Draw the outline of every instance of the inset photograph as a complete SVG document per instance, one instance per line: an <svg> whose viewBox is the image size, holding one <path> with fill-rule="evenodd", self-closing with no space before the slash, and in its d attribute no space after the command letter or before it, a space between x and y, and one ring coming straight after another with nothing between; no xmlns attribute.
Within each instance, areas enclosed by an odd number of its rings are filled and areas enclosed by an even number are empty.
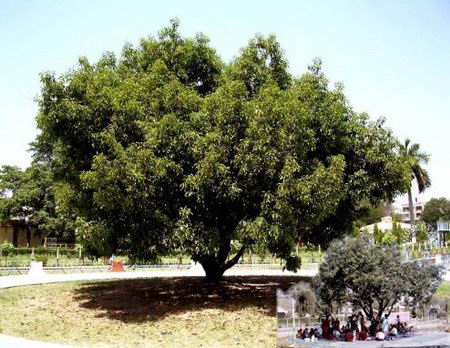
<svg viewBox="0 0 450 348"><path fill-rule="evenodd" d="M445 267L425 261L414 261L404 262L404 256L397 246L374 246L366 235L355 238L346 238L334 241L328 249L324 260L320 265L318 275L309 281L301 281L285 291L277 288L277 336L279 347L302 347L310 345L317 347L395 347L427 346L446 347L450 344L448 335L449 325L449 298L442 295L445 285L440 279Z"/></svg>

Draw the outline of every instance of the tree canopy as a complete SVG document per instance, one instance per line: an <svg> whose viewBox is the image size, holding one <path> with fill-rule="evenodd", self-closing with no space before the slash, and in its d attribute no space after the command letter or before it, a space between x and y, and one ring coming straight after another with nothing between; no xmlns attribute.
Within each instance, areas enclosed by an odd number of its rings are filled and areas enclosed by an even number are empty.
<svg viewBox="0 0 450 348"><path fill-rule="evenodd" d="M324 260L319 269L319 274L315 280L316 293L328 314L334 305L340 305L350 302L357 309L363 310L368 319L380 321L383 314L390 314L396 303L401 303L407 306L416 307L429 301L439 285L442 275L442 267L416 261L404 263L398 245L385 245L378 247L370 244L369 238L362 236L352 239L347 237L342 240L335 240L328 249Z"/></svg>
<svg viewBox="0 0 450 348"><path fill-rule="evenodd" d="M283 52L274 36L255 36L231 63L223 63L204 35L199 34L194 38L182 38L175 20L170 26L162 30L157 38L142 39L138 46L126 45L119 57L107 52L96 64L81 58L78 67L57 78L52 72L43 74L38 123L41 133L38 142L44 157L50 157L53 170L60 183L60 204L78 215L78 238L93 255L109 255L118 251L127 252L132 259L150 260L176 249L190 254L193 260L200 262L210 278L220 278L225 270L234 265L246 249L266 248L275 255L285 260L288 269L299 269L300 261L293 252L296 241L326 244L334 238L351 230L353 221L369 207L383 200L389 201L407 188L410 180L409 167L397 152L398 140L383 125L383 120L371 121L367 115L356 113L347 102L341 84L331 88L317 59L300 78L290 74ZM234 256L229 253L236 242L241 246Z"/></svg>
<svg viewBox="0 0 450 348"><path fill-rule="evenodd" d="M450 220L450 200L444 197L439 198L433 198L428 201L425 205L424 209L421 216L421 220L430 224L436 228L437 224L436 224L440 219L445 220Z"/></svg>
<svg viewBox="0 0 450 348"><path fill-rule="evenodd" d="M55 184L49 167L42 164L35 163L23 171L20 168L11 166L3 166L0 170L0 221L8 219L16 219L35 229L35 233L47 236L73 238L74 236L74 228L73 224L74 220L62 215L57 209L55 201Z"/></svg>

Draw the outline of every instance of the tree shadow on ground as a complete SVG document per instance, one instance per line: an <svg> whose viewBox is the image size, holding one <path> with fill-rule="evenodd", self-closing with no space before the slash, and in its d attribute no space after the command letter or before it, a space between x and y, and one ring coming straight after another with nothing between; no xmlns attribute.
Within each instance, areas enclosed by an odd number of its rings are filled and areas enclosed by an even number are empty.
<svg viewBox="0 0 450 348"><path fill-rule="evenodd" d="M173 314L180 314L203 309L219 309L229 311L241 310L247 307L257 307L265 311L267 315L275 317L276 311L276 289L281 288L285 290L295 283L307 279L300 277L292 276L230 276L217 283L208 282L202 277L155 278L83 283L76 291L75 298L81 308L103 311L98 316L116 320L128 323L159 320Z"/></svg>

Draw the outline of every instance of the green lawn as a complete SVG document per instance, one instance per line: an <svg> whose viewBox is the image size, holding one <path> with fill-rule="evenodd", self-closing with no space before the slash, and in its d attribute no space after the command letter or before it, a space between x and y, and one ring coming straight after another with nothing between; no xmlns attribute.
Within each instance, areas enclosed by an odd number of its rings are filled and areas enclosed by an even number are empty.
<svg viewBox="0 0 450 348"><path fill-rule="evenodd" d="M227 347L240 345L246 347L276 347L276 288L280 286L285 289L302 278L296 277L227 277L221 284L208 283L202 278L141 279L133 280L93 282L79 282L31 286L0 290L0 329L3 334L14 335L39 340L92 346L96 344L120 347L127 346L190 347Z"/></svg>
<svg viewBox="0 0 450 348"><path fill-rule="evenodd" d="M436 295L438 297L443 298L445 297L450 299L450 281L443 281L437 290Z"/></svg>

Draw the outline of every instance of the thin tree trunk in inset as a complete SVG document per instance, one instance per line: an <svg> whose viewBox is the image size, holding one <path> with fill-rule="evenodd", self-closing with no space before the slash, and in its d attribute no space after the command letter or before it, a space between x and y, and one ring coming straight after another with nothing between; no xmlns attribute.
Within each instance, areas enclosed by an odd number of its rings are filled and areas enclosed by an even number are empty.
<svg viewBox="0 0 450 348"><path fill-rule="evenodd" d="M411 189L411 187L408 191L409 212L410 218L410 223L413 228L412 230L413 232L412 236L412 240L415 244L416 238L416 232L414 227L415 223L415 220L414 207Z"/></svg>

